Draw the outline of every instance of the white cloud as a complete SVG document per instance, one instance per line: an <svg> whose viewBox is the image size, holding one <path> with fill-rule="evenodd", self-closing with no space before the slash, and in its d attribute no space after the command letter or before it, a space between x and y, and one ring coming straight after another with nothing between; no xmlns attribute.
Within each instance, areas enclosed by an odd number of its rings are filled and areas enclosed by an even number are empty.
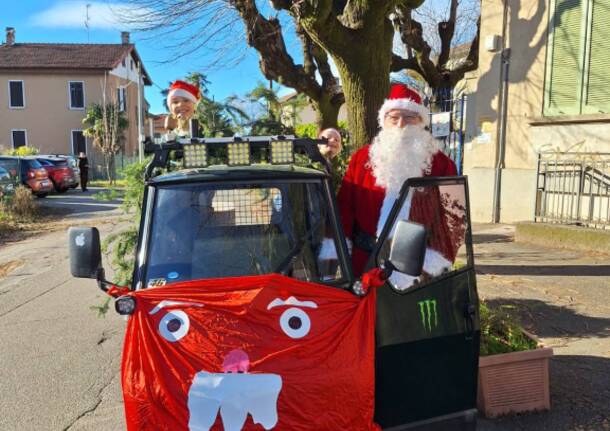
<svg viewBox="0 0 610 431"><path fill-rule="evenodd" d="M142 9L137 9L124 3L112 3L81 0L72 1L62 0L47 9L33 15L30 19L32 25L53 28L85 28L85 24L87 15L87 5L90 5L88 14L89 16L88 24L90 29L103 29L107 30L128 29L134 26L134 20L139 16L145 15L146 11Z"/></svg>

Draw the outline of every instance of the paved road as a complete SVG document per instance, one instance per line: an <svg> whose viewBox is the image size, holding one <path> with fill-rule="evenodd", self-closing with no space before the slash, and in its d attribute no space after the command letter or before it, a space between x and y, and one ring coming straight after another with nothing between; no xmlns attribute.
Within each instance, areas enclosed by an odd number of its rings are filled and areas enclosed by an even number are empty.
<svg viewBox="0 0 610 431"><path fill-rule="evenodd" d="M496 225L475 227L475 261L478 273L477 280L480 296L493 305L515 305L519 311L524 326L539 337L544 344L555 349L550 364L552 410L548 412L510 417L492 421L480 420L478 431L532 430L537 431L597 431L610 430L610 300L610 259L606 256L546 248L513 242L513 227Z"/></svg>
<svg viewBox="0 0 610 431"><path fill-rule="evenodd" d="M97 317L90 307L102 304L104 297L93 280L73 279L69 273L66 230L63 229L4 246L0 249L0 386L0 430L124 430L119 377L121 343L125 322L111 310L104 319ZM99 204L91 198L91 193L70 192L38 201L50 206L64 206L74 211L70 224L97 225L103 235L116 231L123 226L116 216L117 202ZM9 268L14 268L6 277L1 277ZM103 215L103 219L91 219Z"/></svg>
<svg viewBox="0 0 610 431"><path fill-rule="evenodd" d="M125 322L111 310L104 319L96 318L90 307L100 304L104 298L93 281L72 279L69 275L65 231L60 231L13 244L0 249L0 265L13 262L20 266L0 281L0 379L2 390L0 397L0 430L83 430L112 431L124 429L119 376L121 346ZM551 367L552 411L492 421L480 420L479 431L546 430L610 430L610 303L606 300L610 283L610 268L606 258L512 243L510 228L481 226L475 230L479 289L481 296L496 304L512 303L522 307L524 321L530 330L556 350ZM106 217L98 224L103 236L122 227L115 218ZM74 223L93 224L89 218Z"/></svg>
<svg viewBox="0 0 610 431"><path fill-rule="evenodd" d="M56 209L66 214L66 219L88 219L94 217L116 215L120 213L118 208L121 202L120 200L100 200L94 199L95 195L105 191L105 189L97 187L89 187L87 192L82 192L79 188L70 190L62 194L53 194L41 199L36 200L44 209L46 207Z"/></svg>

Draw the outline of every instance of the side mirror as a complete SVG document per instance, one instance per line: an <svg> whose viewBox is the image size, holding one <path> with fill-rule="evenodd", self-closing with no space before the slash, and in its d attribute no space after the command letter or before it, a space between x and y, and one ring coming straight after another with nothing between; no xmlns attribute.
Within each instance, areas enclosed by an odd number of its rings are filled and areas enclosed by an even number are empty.
<svg viewBox="0 0 610 431"><path fill-rule="evenodd" d="M404 220L397 221L394 237L392 239L389 258L389 261L397 271L413 276L419 276L422 272L427 242L426 243L427 235L425 226L420 224Z"/></svg>
<svg viewBox="0 0 610 431"><path fill-rule="evenodd" d="M70 268L72 276L79 278L88 278L97 279L101 265L101 254L100 237L98 229L94 227L72 227L68 229L69 242Z"/></svg>

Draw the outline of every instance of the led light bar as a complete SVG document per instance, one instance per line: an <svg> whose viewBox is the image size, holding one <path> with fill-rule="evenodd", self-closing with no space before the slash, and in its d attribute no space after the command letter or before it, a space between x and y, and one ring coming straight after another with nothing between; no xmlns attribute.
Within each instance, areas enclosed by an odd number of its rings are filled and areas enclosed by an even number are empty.
<svg viewBox="0 0 610 431"><path fill-rule="evenodd" d="M228 165L233 166L241 166L250 164L250 143L230 143L227 145L228 155Z"/></svg>
<svg viewBox="0 0 610 431"><path fill-rule="evenodd" d="M190 168L203 167L207 166L207 148L206 144L187 144L183 146L183 153L184 155L183 160L185 168Z"/></svg>
<svg viewBox="0 0 610 431"><path fill-rule="evenodd" d="M294 158L293 141L271 141L271 164L290 164L294 163Z"/></svg>

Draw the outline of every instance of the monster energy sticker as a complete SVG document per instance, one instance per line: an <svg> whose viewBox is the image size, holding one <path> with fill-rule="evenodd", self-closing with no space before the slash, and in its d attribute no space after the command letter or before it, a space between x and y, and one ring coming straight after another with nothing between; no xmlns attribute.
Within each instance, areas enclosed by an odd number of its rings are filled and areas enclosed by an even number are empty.
<svg viewBox="0 0 610 431"><path fill-rule="evenodd" d="M421 321L423 326L426 331L430 332L438 326L437 303L436 299L429 299L418 302Z"/></svg>

